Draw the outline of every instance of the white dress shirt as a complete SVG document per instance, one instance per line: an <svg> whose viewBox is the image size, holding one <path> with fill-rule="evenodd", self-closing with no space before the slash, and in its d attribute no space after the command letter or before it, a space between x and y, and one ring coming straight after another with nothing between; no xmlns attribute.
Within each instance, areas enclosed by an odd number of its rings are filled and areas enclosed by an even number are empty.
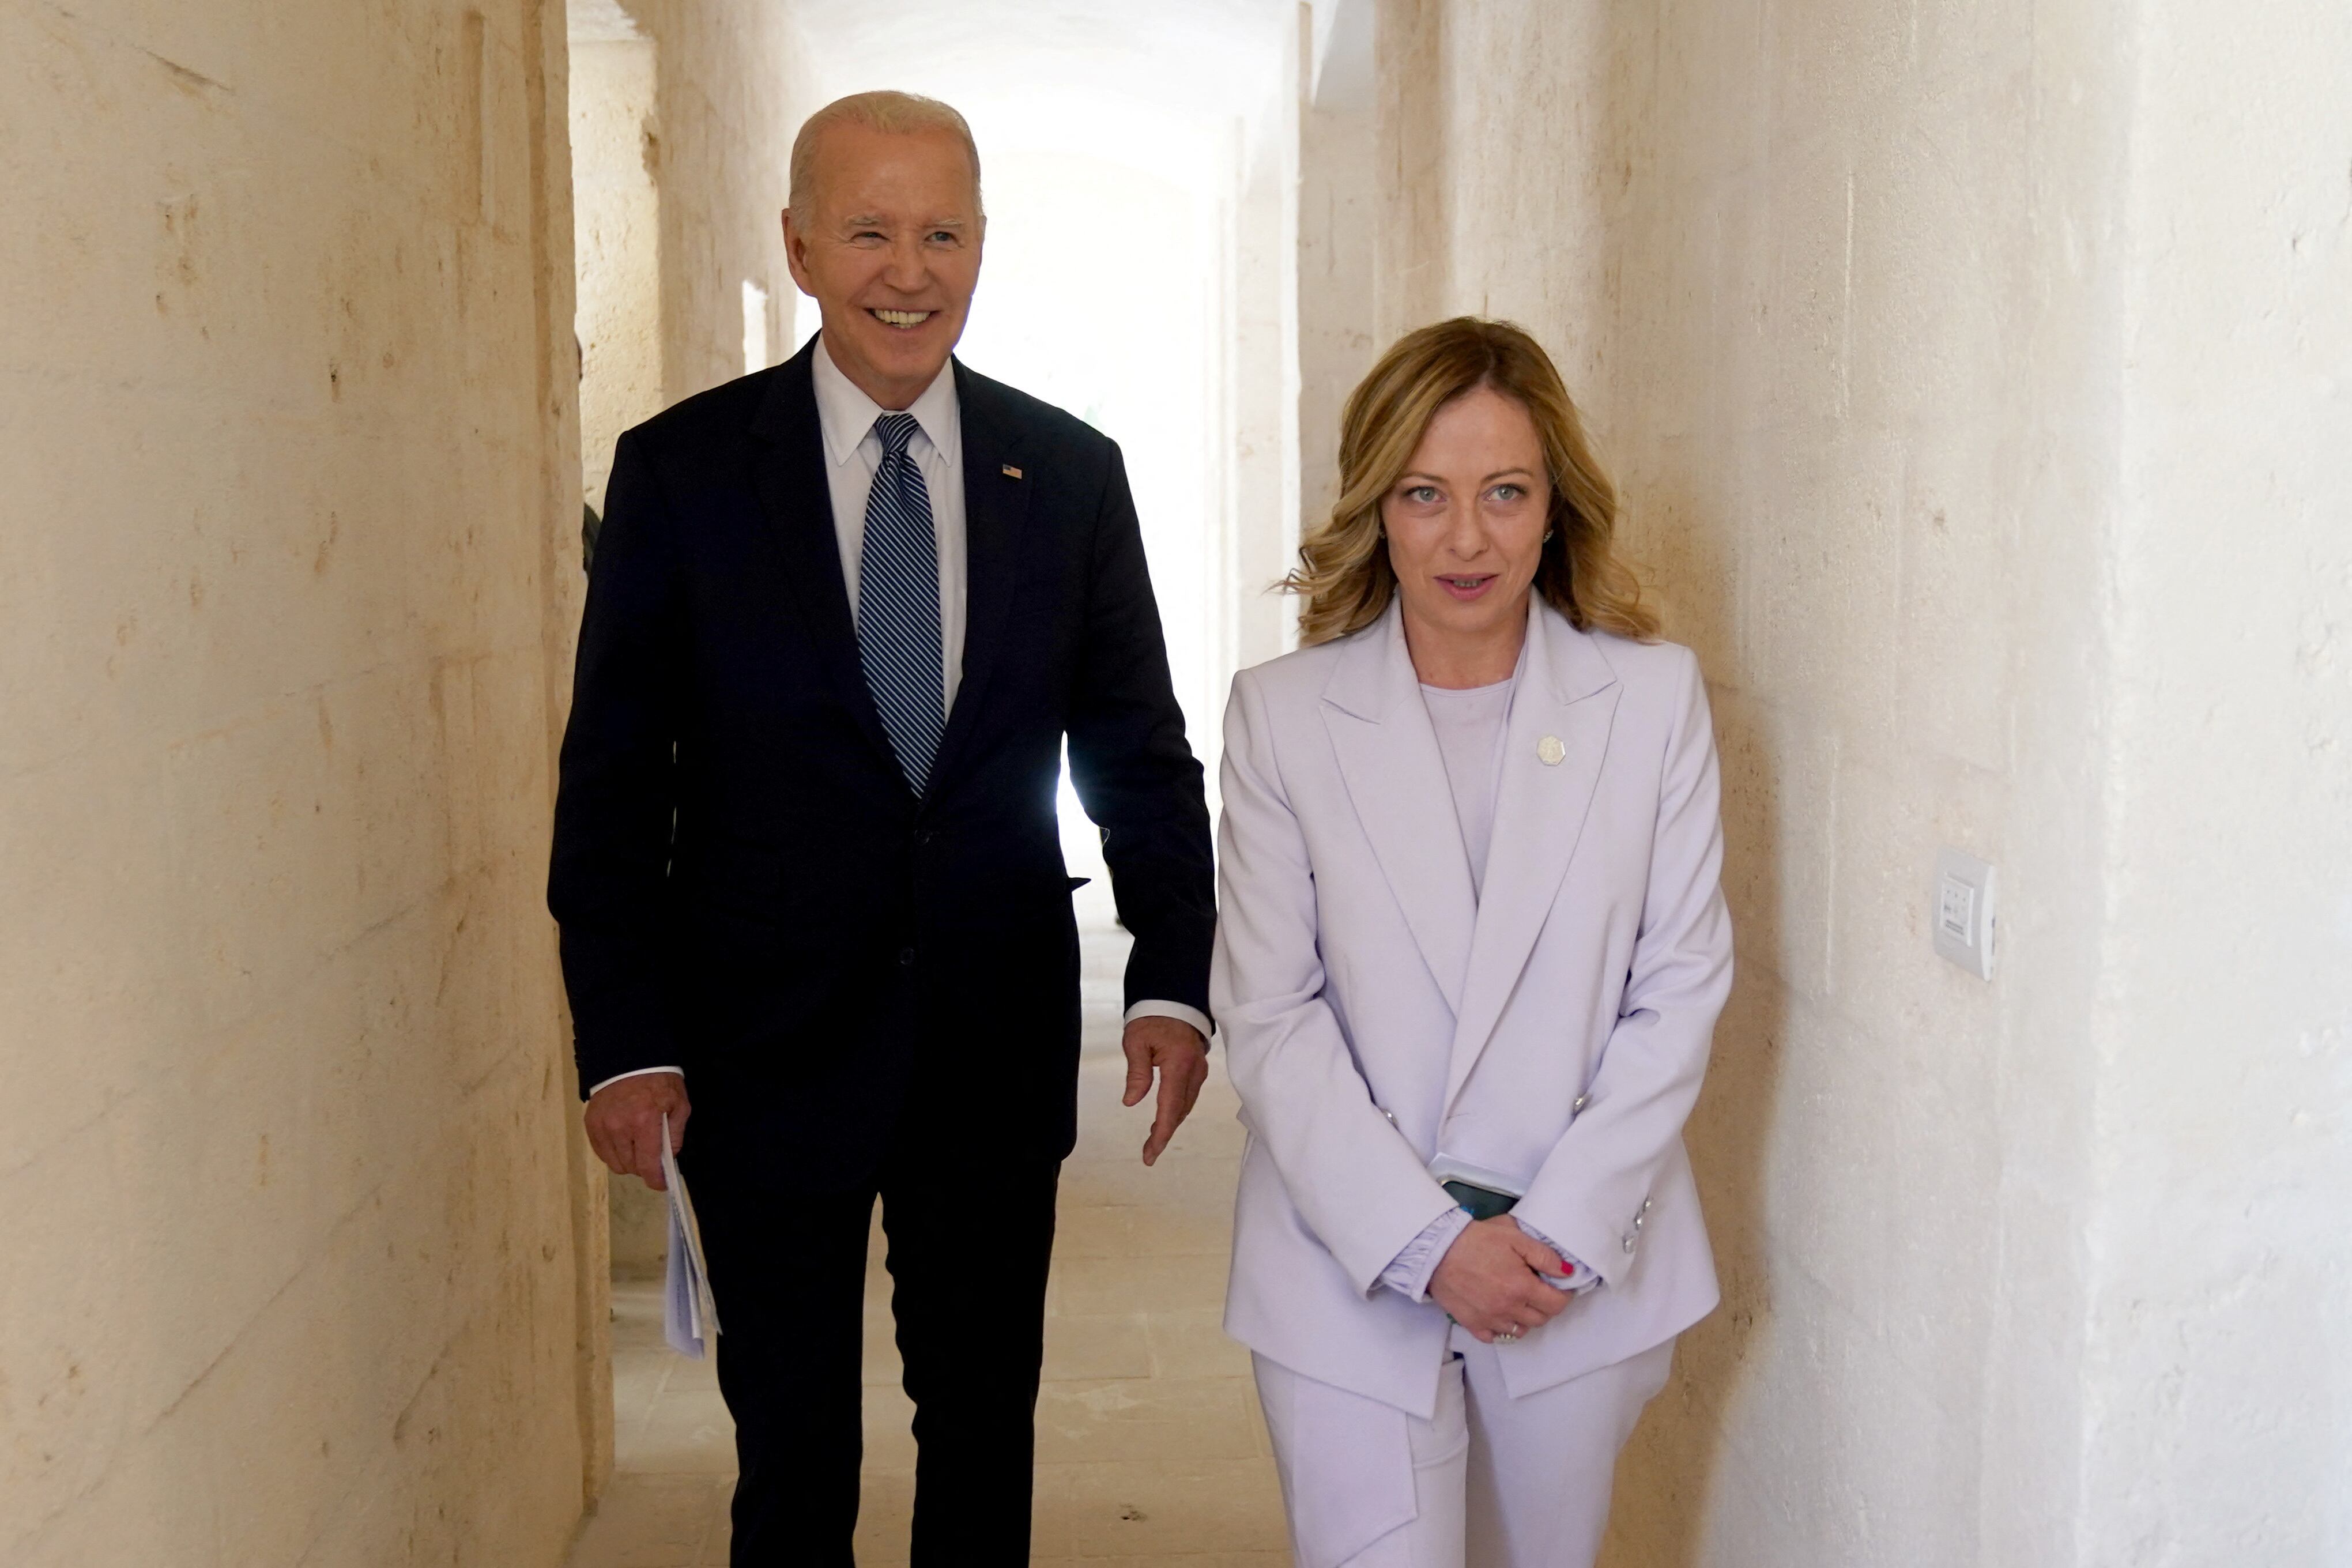
<svg viewBox="0 0 2352 1568"><path fill-rule="evenodd" d="M943 712L951 713L961 680L968 601L968 549L959 404L951 363L906 410L919 426L908 449L922 475L929 496L939 563L941 625ZM874 423L887 412L837 368L821 334L813 354L813 382L827 468L828 487L845 586L855 625L866 510L884 449ZM1170 1001L1141 1000L1126 1011L1125 1022L1150 1016L1177 1018L1208 1037L1212 1022L1200 1010ZM590 1094L625 1078L684 1069L665 1065L616 1075L592 1087Z"/></svg>
<svg viewBox="0 0 2352 1568"><path fill-rule="evenodd" d="M929 495L938 559L943 666L943 712L951 711L961 682L967 611L967 535L959 406L951 364L905 410L919 426L908 450L921 473ZM828 484L844 581L854 625L856 617L865 520L871 487L883 456L882 443L873 426L886 412L837 368L821 337L814 354L814 386L828 471Z"/></svg>

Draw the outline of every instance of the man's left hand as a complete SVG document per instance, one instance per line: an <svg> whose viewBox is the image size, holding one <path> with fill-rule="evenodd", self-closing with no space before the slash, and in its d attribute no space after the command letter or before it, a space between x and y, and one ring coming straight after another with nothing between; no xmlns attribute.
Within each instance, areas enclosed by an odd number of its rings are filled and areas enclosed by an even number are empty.
<svg viewBox="0 0 2352 1568"><path fill-rule="evenodd" d="M1146 1166L1154 1164L1192 1108L1207 1076L1207 1042L1192 1026L1168 1016L1146 1016L1126 1023L1121 1046L1129 1066L1123 1104L1133 1108L1150 1091L1155 1069L1160 1077L1155 1119L1141 1152Z"/></svg>

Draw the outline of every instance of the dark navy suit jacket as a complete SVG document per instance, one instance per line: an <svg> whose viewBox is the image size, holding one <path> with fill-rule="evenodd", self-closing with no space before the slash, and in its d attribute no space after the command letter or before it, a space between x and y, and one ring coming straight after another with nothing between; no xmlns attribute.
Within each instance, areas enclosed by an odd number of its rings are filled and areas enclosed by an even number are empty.
<svg viewBox="0 0 2352 1568"><path fill-rule="evenodd" d="M751 1179L861 1181L898 1124L909 1090L947 1094L961 1132L1019 1157L1062 1158L1075 1141L1078 949L1055 807L1064 736L1080 799L1101 829L1121 921L1135 937L1125 994L1207 1007L1214 879L1201 768L1186 743L1124 466L1114 442L1063 412L956 365L970 554L964 676L923 798L900 775L862 679L833 519L808 349L790 362L688 399L619 438L582 628L572 712L562 751L551 881L583 1088L638 1067L682 1065L695 1108L690 1149Z"/></svg>

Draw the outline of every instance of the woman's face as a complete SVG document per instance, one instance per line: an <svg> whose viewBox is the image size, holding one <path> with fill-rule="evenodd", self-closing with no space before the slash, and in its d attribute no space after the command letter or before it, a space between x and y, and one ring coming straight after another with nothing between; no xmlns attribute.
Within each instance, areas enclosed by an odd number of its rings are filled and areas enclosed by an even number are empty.
<svg viewBox="0 0 2352 1568"><path fill-rule="evenodd" d="M1473 646L1509 638L1514 650L1526 620L1528 591L1538 568L1551 501L1540 442L1534 422L1522 403L1483 385L1444 404L1433 416L1402 474L1381 503L1390 556L1410 628L1421 637Z"/></svg>

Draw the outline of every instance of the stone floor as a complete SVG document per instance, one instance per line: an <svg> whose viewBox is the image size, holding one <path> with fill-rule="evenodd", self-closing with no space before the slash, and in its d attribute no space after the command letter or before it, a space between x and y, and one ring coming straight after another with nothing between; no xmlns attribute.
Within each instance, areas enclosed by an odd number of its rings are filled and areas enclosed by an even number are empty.
<svg viewBox="0 0 2352 1568"><path fill-rule="evenodd" d="M1234 1179L1241 1145L1234 1093L1220 1067L1173 1147L1150 1171L1138 1158L1149 1117L1118 1105L1122 1063L1109 1047L1115 1029L1116 937L1088 934L1089 1050L1082 1068L1081 1141L1064 1173L1039 1417L1034 1563L1098 1568L1287 1568L1281 1506L1244 1353L1219 1330ZM708 1363L688 1362L662 1346L658 1286L637 1282L615 1286L616 1475L573 1550L568 1568L677 1568L726 1563L732 1430ZM858 1554L864 1568L906 1563L912 1488L911 1405L899 1389L879 1235L873 1248L865 1348L866 1447Z"/></svg>

